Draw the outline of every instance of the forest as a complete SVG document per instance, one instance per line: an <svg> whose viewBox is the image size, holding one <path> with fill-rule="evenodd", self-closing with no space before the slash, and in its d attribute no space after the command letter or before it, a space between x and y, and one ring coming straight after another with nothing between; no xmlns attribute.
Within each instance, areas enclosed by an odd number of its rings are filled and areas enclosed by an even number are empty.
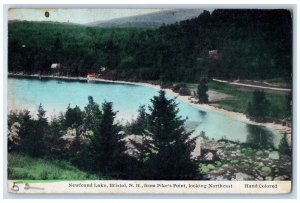
<svg viewBox="0 0 300 203"><path fill-rule="evenodd" d="M59 63L66 69L69 75L76 76L85 76L89 72L98 72L101 67L106 67L106 72L102 74L102 77L115 80L119 79L137 81L151 80L169 82L198 82L201 77L229 79L246 79L261 80L277 78L291 84L292 62L292 16L288 10L268 10L254 9L246 10L216 9L212 13L205 11L196 18L158 27L118 28L101 28L71 24L17 21L8 23L8 72L21 72L29 74L50 74L51 63Z"/></svg>

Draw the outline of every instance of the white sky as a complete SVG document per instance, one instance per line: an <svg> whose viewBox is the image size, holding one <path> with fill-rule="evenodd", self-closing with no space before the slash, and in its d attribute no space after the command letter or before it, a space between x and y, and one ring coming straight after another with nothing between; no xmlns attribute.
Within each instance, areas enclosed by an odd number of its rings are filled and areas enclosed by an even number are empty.
<svg viewBox="0 0 300 203"><path fill-rule="evenodd" d="M83 24L92 22L97 21L108 20L118 18L138 15L156 12L167 9L50 9L52 8L45 9L35 8L37 9L27 8L20 8L18 9L10 9L8 13L8 20L16 20L39 21L50 21L65 22L69 22ZM49 11L50 15L47 19L45 16L45 11Z"/></svg>

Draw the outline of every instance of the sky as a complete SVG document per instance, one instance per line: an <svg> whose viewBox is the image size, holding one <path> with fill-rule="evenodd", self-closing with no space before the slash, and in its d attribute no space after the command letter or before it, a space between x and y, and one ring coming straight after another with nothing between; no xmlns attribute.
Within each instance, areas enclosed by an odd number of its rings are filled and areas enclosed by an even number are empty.
<svg viewBox="0 0 300 203"><path fill-rule="evenodd" d="M49 8L45 9L37 8L17 8L15 9L10 9L8 13L8 20L15 20L38 21L43 21L66 22L82 24L90 23L96 21L108 20L118 18L133 16L161 11L166 9L125 9L53 9ZM47 10L50 14L48 18L44 15Z"/></svg>

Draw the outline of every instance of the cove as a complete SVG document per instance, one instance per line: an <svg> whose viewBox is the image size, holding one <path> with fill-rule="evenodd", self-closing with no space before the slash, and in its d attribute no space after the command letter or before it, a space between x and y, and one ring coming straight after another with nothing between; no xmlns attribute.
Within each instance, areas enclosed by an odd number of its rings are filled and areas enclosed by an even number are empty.
<svg viewBox="0 0 300 203"><path fill-rule="evenodd" d="M100 104L105 101L113 102L113 107L117 114L117 119L121 122L129 121L133 119L137 116L137 110L140 105L151 105L150 101L153 96L158 95L158 91L154 88L138 85L131 84L111 83L105 82L89 83L82 81L72 81L49 79L50 80L43 79L13 78L9 77L7 83L8 111L25 109L29 110L32 114L36 114L38 105L41 103L47 112L46 114L50 119L54 115L59 115L60 112L64 112L69 104L72 108L76 105L83 109L88 102L88 96L93 96L95 102ZM278 145L281 137L279 133L267 128L246 123L216 112L210 111L176 99L179 110L179 115L183 118L187 118L186 125L187 129L194 130L193 134L198 135L203 131L207 137L217 140L224 138L233 141L246 142L257 141L257 137L261 140L265 140L266 136L274 145ZM175 98L172 96L167 94L167 98Z"/></svg>

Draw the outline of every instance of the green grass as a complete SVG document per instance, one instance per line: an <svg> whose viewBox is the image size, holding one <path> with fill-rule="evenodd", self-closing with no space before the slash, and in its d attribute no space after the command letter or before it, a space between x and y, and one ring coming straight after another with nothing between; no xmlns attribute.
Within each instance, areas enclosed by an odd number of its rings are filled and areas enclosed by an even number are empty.
<svg viewBox="0 0 300 203"><path fill-rule="evenodd" d="M95 175L82 171L77 168L73 166L68 162L63 160L49 160L41 158L33 158L27 155L13 153L9 153L8 158L8 169L9 167L8 178L10 180L34 180L36 181L41 180L45 180L49 181L54 180L93 180L106 179L108 178Z"/></svg>
<svg viewBox="0 0 300 203"><path fill-rule="evenodd" d="M249 102L251 102L253 93L251 92L253 91L243 91L240 89L234 86L214 81L209 81L208 86L209 90L212 90L227 94L236 97L233 99L231 99L219 101L217 103L220 107L227 110L232 111L243 113L247 113L247 107ZM285 95L278 94L274 93L266 92L266 96L270 103L270 113L269 117L275 119L284 119L291 116L291 112L287 112L287 99ZM199 84L188 84L188 87L196 91L197 89L197 85Z"/></svg>

